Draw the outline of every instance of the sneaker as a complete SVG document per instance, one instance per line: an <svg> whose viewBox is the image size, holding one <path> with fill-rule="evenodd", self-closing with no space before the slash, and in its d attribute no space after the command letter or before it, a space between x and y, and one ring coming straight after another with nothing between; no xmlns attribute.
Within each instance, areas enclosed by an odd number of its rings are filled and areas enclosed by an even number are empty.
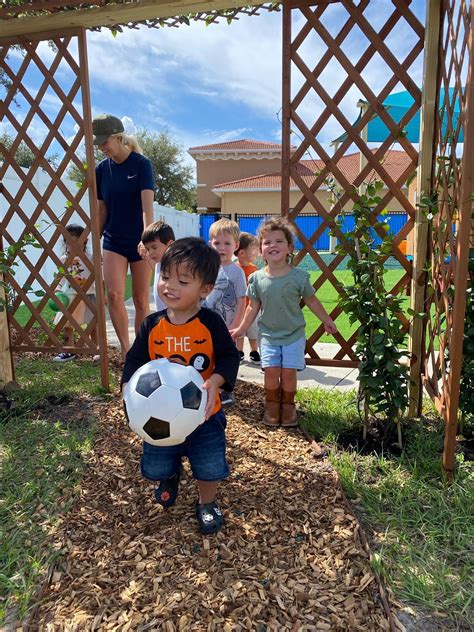
<svg viewBox="0 0 474 632"><path fill-rule="evenodd" d="M64 362L74 360L78 357L75 354L67 352L62 352L53 358L53 361L58 362Z"/></svg>
<svg viewBox="0 0 474 632"><path fill-rule="evenodd" d="M221 529L223 525L223 517L220 509L215 501L214 502L203 504L196 503L196 517L201 533L206 535L215 533Z"/></svg>
<svg viewBox="0 0 474 632"><path fill-rule="evenodd" d="M243 351L239 351L239 356L241 364L244 360L244 353Z"/></svg>
<svg viewBox="0 0 474 632"><path fill-rule="evenodd" d="M251 362L252 362L256 364L260 364L261 360L260 355L258 351L251 351L249 355Z"/></svg>
<svg viewBox="0 0 474 632"><path fill-rule="evenodd" d="M154 493L156 502L165 508L168 508L175 504L177 498L181 473L181 467L178 472L172 477L161 481L159 486L156 488Z"/></svg>
<svg viewBox="0 0 474 632"><path fill-rule="evenodd" d="M231 406L235 404L236 402L233 392L227 392L223 391L220 393L221 403L222 407L226 408Z"/></svg>

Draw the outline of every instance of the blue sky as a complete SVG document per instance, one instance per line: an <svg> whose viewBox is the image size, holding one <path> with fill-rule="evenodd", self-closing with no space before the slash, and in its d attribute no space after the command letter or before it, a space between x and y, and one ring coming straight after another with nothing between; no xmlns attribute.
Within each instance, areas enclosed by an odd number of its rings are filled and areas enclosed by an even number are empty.
<svg viewBox="0 0 474 632"><path fill-rule="evenodd" d="M206 27L202 22L176 28L127 30L114 38L108 30L88 33L89 68L93 114L109 112L122 117L129 132L141 127L155 132L166 128L185 150L191 146L247 138L280 142L281 126L278 115L281 105L281 13L262 12L258 17L244 17L228 26L225 19L219 24ZM385 42L400 61L410 49L413 38L411 30L406 24ZM381 89L387 80L387 71L380 58L375 57L364 74L374 92ZM378 0L372 2L367 16L374 28L380 28L393 8L391 0ZM326 67L320 81L332 95L346 75L338 63ZM324 13L324 25L335 36L346 17L345 10L335 3ZM368 44L356 28L341 46L345 53L358 59ZM304 43L300 53L314 65L326 48L313 33ZM322 104L314 94L304 100L299 111L304 120L313 123ZM349 120L355 120L358 113L356 104L362 93L353 88L345 97L341 105ZM341 128L334 119L330 119L319 139L325 145L340 134ZM409 71L412 76L420 85L422 60L421 54ZM39 142L44 132L36 118L31 125L31 134ZM413 6L420 21L424 21L424 0L415 0ZM44 97L52 111L58 109L58 99L51 92ZM62 133L68 139L73 133L74 121L65 121ZM45 62L52 59L53 54L45 42L40 49ZM33 68L25 80L34 89L38 79ZM293 74L293 91L297 90L303 79L297 71ZM62 76L67 86L69 73L66 67ZM0 130L10 131L7 123L0 123ZM11 57L13 67L19 62L14 53ZM18 119L23 117L24 107L18 110Z"/></svg>

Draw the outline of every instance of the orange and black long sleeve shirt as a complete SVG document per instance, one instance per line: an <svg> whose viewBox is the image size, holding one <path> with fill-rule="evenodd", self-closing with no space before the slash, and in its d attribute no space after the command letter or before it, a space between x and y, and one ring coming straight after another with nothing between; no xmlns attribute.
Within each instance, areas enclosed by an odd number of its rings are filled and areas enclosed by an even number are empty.
<svg viewBox="0 0 474 632"><path fill-rule="evenodd" d="M239 354L224 322L220 316L204 306L194 317L184 324L176 325L169 321L166 310L151 314L144 320L126 357L122 378L122 384L128 382L135 371L151 360L163 358L185 365L193 366L206 381L215 372L225 379L222 389L229 391L233 390L239 367ZM216 413L221 407L219 395L217 394L212 414Z"/></svg>

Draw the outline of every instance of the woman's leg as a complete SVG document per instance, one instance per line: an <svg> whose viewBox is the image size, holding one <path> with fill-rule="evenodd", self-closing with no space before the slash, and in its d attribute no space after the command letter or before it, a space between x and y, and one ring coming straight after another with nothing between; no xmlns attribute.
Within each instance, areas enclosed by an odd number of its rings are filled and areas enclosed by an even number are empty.
<svg viewBox="0 0 474 632"><path fill-rule="evenodd" d="M144 318L150 313L149 306L150 285L152 270L147 261L141 260L136 262L132 262L130 265L132 277L132 295L135 308L135 332L137 332Z"/></svg>
<svg viewBox="0 0 474 632"><path fill-rule="evenodd" d="M128 260L117 253L107 250L103 250L103 271L105 284L107 292L109 312L113 326L119 340L123 360L130 347L128 325L128 315L125 306L125 286L128 267Z"/></svg>

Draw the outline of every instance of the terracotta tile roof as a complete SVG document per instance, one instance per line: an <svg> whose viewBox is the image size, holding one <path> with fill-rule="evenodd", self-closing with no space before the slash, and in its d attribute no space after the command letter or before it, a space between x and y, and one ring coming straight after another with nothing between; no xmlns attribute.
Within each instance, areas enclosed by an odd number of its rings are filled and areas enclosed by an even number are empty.
<svg viewBox="0 0 474 632"><path fill-rule="evenodd" d="M281 144L264 141L260 141L245 139L239 140L198 146L189 148L187 152L210 151L240 151L257 150L261 151L272 150L281 150Z"/></svg>
<svg viewBox="0 0 474 632"><path fill-rule="evenodd" d="M280 190L281 186L281 176L280 172L273 172L271 173L218 184L213 187L213 190L225 191L247 189L271 189ZM396 181L398 180L411 163L409 156L404 151L389 150L384 161L384 168L392 179ZM338 167L349 182L353 183L359 172L359 153L355 153L344 156L338 163ZM297 171L303 178L306 184L310 185L314 180L314 173L321 171L325 163L321 160L303 160L296 167ZM291 178L290 185L291 188L296 188L295 182ZM368 180L374 176L374 171L371 171Z"/></svg>

